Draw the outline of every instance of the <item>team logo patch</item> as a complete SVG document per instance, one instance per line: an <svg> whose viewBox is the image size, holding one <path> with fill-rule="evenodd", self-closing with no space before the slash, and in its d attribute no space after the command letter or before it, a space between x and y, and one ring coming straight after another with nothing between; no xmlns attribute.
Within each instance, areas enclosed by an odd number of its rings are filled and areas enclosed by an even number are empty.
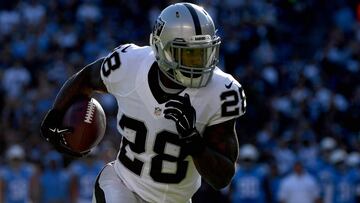
<svg viewBox="0 0 360 203"><path fill-rule="evenodd" d="M156 107L155 106L154 113L156 116L160 116L162 112L162 109L160 107Z"/></svg>
<svg viewBox="0 0 360 203"><path fill-rule="evenodd" d="M160 17L156 20L153 30L153 35L156 36L160 36L160 35L163 30L165 24L165 20L164 22Z"/></svg>

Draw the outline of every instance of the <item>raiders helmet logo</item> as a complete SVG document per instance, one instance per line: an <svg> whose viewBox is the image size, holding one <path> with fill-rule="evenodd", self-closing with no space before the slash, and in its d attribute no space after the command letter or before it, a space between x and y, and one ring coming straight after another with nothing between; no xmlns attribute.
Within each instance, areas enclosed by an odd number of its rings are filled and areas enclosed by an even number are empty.
<svg viewBox="0 0 360 203"><path fill-rule="evenodd" d="M164 22L160 17L156 20L154 27L153 28L153 35L156 36L160 36L160 35L163 30L165 24L165 20Z"/></svg>

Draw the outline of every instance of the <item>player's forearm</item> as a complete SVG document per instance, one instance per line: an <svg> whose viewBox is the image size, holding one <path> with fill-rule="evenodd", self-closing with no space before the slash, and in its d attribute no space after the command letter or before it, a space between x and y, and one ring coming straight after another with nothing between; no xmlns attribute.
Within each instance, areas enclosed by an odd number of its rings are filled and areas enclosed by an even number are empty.
<svg viewBox="0 0 360 203"><path fill-rule="evenodd" d="M230 183L233 176L235 172L235 165L230 159L223 155L208 147L206 147L204 151L198 155L192 156L196 167L201 176L215 189L219 190L225 187Z"/></svg>
<svg viewBox="0 0 360 203"><path fill-rule="evenodd" d="M59 92L56 98L54 103L53 108L64 111L71 104L79 97L90 97L94 91L105 92L107 91L101 79L100 74L101 65L103 61L102 58L88 65L80 71L68 79L63 86Z"/></svg>
<svg viewBox="0 0 360 203"><path fill-rule="evenodd" d="M58 110L63 111L74 101L79 97L90 96L92 92L90 87L87 85L86 80L86 76L83 72L79 72L68 79L62 87L57 96L54 102L53 108Z"/></svg>

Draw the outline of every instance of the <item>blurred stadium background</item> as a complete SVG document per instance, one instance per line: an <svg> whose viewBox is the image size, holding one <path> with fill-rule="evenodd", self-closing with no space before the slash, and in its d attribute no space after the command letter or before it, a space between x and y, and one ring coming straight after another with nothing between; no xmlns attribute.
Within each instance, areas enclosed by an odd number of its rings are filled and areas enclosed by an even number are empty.
<svg viewBox="0 0 360 203"><path fill-rule="evenodd" d="M222 39L220 67L237 77L244 87L247 97L247 113L239 121L237 128L241 151L237 175L230 187L220 191L213 191L205 182L192 202L279 202L287 198L282 183L293 171L293 163L300 163L314 181L314 195L326 203L359 203L360 117L360 3L355 0L200 0L190 2L200 4L212 15ZM59 89L67 78L90 62L108 53L120 44L131 42L147 46L152 25L161 9L176 1L152 0L118 0L13 0L0 2L0 178L0 202L45 202L88 202L95 176L104 163L114 159L120 142L120 136L116 130L116 104L110 95L97 95L106 112L109 124L105 138L92 156L79 160L69 159L58 154L39 136L39 126L42 118L51 105Z"/></svg>

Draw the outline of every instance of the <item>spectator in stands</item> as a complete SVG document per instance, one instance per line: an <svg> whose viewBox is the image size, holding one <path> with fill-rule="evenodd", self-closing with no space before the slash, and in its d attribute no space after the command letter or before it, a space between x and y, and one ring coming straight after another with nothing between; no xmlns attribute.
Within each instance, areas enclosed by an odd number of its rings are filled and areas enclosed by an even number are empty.
<svg viewBox="0 0 360 203"><path fill-rule="evenodd" d="M31 80L31 76L30 73L24 66L20 61L16 61L12 66L5 70L3 76L2 81L2 85L6 93L7 98L17 99L19 97L23 95L25 87L30 84Z"/></svg>
<svg viewBox="0 0 360 203"><path fill-rule="evenodd" d="M315 178L305 171L303 165L300 161L296 161L293 167L293 172L291 173L282 180L280 184L279 195L279 203L317 203L321 202L320 195L320 189L317 182Z"/></svg>
<svg viewBox="0 0 360 203"><path fill-rule="evenodd" d="M269 184L270 191L266 202L269 203L278 203L278 196L280 184L281 180L283 177L279 172L277 165L275 161L269 161L268 168L269 166L269 171L267 177L266 175L266 179L265 184Z"/></svg>

